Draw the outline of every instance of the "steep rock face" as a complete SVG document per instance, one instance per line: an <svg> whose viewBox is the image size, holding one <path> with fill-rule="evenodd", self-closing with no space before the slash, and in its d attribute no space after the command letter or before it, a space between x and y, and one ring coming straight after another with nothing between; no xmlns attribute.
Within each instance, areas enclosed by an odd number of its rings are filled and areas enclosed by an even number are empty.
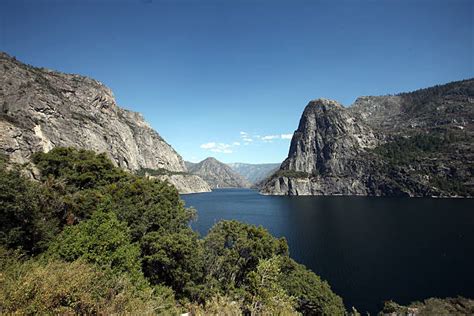
<svg viewBox="0 0 474 316"><path fill-rule="evenodd" d="M288 158L282 164L283 169L305 172L309 174L338 173L346 172L350 161L354 159L360 152L366 148L372 148L376 146L377 140L370 128L359 122L345 110L343 106L334 101L323 99L318 99L309 103L304 112L298 128L294 134L292 139Z"/></svg>
<svg viewBox="0 0 474 316"><path fill-rule="evenodd" d="M200 162L195 164L186 162L189 172L193 174L197 175L204 179L212 188L247 188L251 186L251 184L241 176L232 170L230 167L214 158L210 157Z"/></svg>
<svg viewBox="0 0 474 316"><path fill-rule="evenodd" d="M370 97L360 97L351 108L343 108L338 102L321 99L310 102L306 108L291 142L288 158L282 164L279 170L264 183L261 193L280 195L394 195L417 196L473 196L472 173L474 169L473 136L474 110L474 80L467 80L394 96Z"/></svg>
<svg viewBox="0 0 474 316"><path fill-rule="evenodd" d="M172 175L166 175L158 176L157 178L163 181L167 181L176 187L176 188L180 194L200 193L207 192L211 192L211 188L207 182L206 182L200 177L196 175L170 174Z"/></svg>
<svg viewBox="0 0 474 316"><path fill-rule="evenodd" d="M280 171L262 188L262 193L269 194L310 195L365 195L369 194L363 179L367 173L369 166L359 162L366 149L374 148L379 142L371 129L353 116L341 105L333 100L319 99L310 102L305 109L298 128L295 132L291 142L288 158L281 164Z"/></svg>
<svg viewBox="0 0 474 316"><path fill-rule="evenodd" d="M62 73L23 64L4 53L0 53L0 151L9 155L12 161L20 163L28 161L32 153L39 151L47 151L57 146L68 146L88 149L107 153L115 164L131 171L143 168L162 169L179 172L186 171L183 160L170 145L166 143L160 135L150 127L140 114L118 107L111 90L96 80L82 76Z"/></svg>

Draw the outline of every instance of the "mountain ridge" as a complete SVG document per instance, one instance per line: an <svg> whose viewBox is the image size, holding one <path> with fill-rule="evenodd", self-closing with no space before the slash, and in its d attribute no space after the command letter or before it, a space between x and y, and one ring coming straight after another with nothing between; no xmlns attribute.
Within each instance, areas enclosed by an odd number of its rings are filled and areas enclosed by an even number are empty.
<svg viewBox="0 0 474 316"><path fill-rule="evenodd" d="M413 92L387 96L359 97L352 106L345 108L337 102L325 99L318 99L309 102L303 113L290 145L288 157L282 164L279 171L265 181L261 193L280 195L359 195L390 196L437 196L441 197L474 195L472 176L474 168L474 155L472 145L474 136L474 78L418 90Z"/></svg>
<svg viewBox="0 0 474 316"><path fill-rule="evenodd" d="M3 52L0 55L0 151L8 155L13 162L20 163L28 162L32 154L37 151L47 152L55 147L77 147L106 153L116 165L132 172L145 168L150 169L164 169L174 172L187 172L183 159L145 120L141 114L121 108L117 105L112 91L102 83L94 79L80 75L68 74L24 64ZM193 186L200 181L194 177L187 185L185 175L182 183L188 191L194 191ZM198 193L206 186L200 182L197 188Z"/></svg>
<svg viewBox="0 0 474 316"><path fill-rule="evenodd" d="M224 163L219 161L213 157L209 157L197 163L185 162L188 169L191 174L197 175L204 179L212 188L248 188L252 185L239 174L233 171L231 167Z"/></svg>
<svg viewBox="0 0 474 316"><path fill-rule="evenodd" d="M281 163L263 163L259 164L241 163L235 162L237 163L227 163L227 165L231 167L235 172L239 174L252 184L252 186L256 186L260 182L269 176L276 171L277 171Z"/></svg>

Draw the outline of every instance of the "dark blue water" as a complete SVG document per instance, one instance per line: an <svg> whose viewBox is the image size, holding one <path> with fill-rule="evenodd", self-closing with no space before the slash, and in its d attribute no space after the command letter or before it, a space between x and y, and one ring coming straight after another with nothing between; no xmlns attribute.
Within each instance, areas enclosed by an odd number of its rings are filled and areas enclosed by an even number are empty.
<svg viewBox="0 0 474 316"><path fill-rule="evenodd" d="M382 308L382 301L392 299L403 304L432 297L464 296L474 298L474 200L462 199L428 199L349 197L293 197L261 196L254 190L224 189L206 193L181 196L188 205L198 210L198 220L192 226L202 234L206 234L213 224L222 219L235 219L243 222L265 226L274 236L287 238L291 256L308 267L330 283L333 290L343 298L347 307L355 306L359 311L377 312Z"/></svg>

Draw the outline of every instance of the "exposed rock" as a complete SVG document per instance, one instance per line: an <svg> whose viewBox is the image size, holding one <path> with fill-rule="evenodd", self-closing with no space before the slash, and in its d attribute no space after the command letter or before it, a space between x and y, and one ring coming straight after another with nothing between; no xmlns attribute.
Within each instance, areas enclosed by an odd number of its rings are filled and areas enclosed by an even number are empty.
<svg viewBox="0 0 474 316"><path fill-rule="evenodd" d="M211 188L208 183L204 181L200 176L194 175L173 174L171 175L166 175L158 176L157 178L163 181L167 181L176 187L180 194L200 193L207 192L211 192Z"/></svg>
<svg viewBox="0 0 474 316"><path fill-rule="evenodd" d="M183 160L176 152L143 118L141 114L117 107L112 91L100 82L87 77L71 74L66 74L41 68L33 67L22 63L4 53L0 53L0 151L8 154L13 162L23 163L28 161L32 153L39 151L48 151L56 146L83 148L106 153L116 165L131 171L143 168L162 169L179 172L186 172ZM189 186L186 191L194 189Z"/></svg>
<svg viewBox="0 0 474 316"><path fill-rule="evenodd" d="M230 163L226 165L231 167L233 171L234 171L243 177L248 181L254 186L271 175L279 169L281 163L269 163L259 164L237 163Z"/></svg>
<svg viewBox="0 0 474 316"><path fill-rule="evenodd" d="M232 170L230 167L214 158L210 157L198 163L194 163L186 162L189 172L193 174L197 175L204 179L212 188L248 188L252 185L241 176Z"/></svg>
<svg viewBox="0 0 474 316"><path fill-rule="evenodd" d="M474 133L474 107L471 101L474 97L474 81L472 79L394 96L370 97L359 97L352 107L346 108L334 101L320 99L310 102L305 109L291 143L288 157L282 164L279 171L265 181L260 193L278 195L366 195L437 196L441 197L454 196L474 196L474 190L472 173L474 169L473 137Z"/></svg>

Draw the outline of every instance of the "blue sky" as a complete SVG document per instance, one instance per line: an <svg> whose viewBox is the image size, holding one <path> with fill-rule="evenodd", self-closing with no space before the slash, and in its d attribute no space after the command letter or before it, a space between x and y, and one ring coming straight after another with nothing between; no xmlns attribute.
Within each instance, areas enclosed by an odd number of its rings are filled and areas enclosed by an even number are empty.
<svg viewBox="0 0 474 316"><path fill-rule="evenodd" d="M93 77L111 87L119 105L142 113L151 124L186 160L197 161L211 155L224 162L281 162L287 155L291 134L297 127L302 111L309 100L324 97L337 100L347 106L360 95L377 95L402 92L474 76L473 25L474 0L348 0L344 1L212 0L137 0L123 1L101 0L49 0L2 0L0 7L0 49L30 64Z"/></svg>

